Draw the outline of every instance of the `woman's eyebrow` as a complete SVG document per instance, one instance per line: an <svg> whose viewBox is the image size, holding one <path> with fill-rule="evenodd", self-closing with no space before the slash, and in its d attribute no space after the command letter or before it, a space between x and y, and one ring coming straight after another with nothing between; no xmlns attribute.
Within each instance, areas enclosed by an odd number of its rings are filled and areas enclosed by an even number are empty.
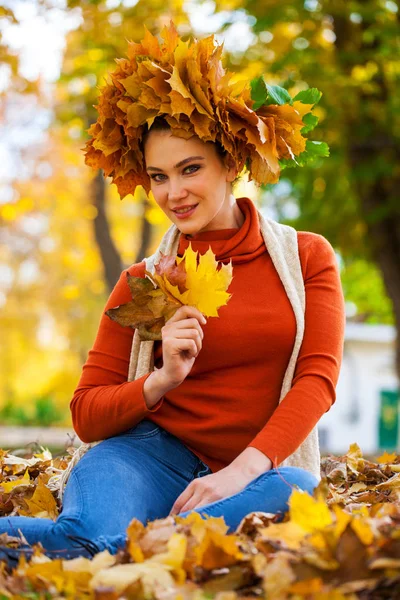
<svg viewBox="0 0 400 600"><path fill-rule="evenodd" d="M201 156L191 156L177 163L174 168L178 168L190 161L194 160L205 159L205 157ZM163 169L155 167L150 166L146 168L149 171L162 171Z"/></svg>

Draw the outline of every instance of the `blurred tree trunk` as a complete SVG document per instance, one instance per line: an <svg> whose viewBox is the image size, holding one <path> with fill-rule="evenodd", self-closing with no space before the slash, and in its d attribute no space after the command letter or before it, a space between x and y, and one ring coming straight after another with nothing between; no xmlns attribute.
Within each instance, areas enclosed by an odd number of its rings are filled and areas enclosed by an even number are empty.
<svg viewBox="0 0 400 600"><path fill-rule="evenodd" d="M400 190L400 177L387 178L380 176L370 185L359 183L361 209L364 214L367 231L371 246L373 256L382 274L387 294L392 300L397 332L395 363L397 375L400 382L400 241L400 207L396 190ZM351 164L356 168L369 169L372 161L376 158L377 148L372 144L364 143L364 146L352 144L350 151ZM400 161L400 151L396 160Z"/></svg>
<svg viewBox="0 0 400 600"><path fill-rule="evenodd" d="M350 165L358 175L355 179L359 197L360 207L374 259L381 271L387 293L392 301L397 333L395 360L395 369L400 382L400 205L398 197L400 186L400 173L391 168L390 173L385 165L395 165L400 163L400 150L398 138L392 133L391 124L384 120L376 107L377 102L384 107L388 100L388 92L383 71L383 66L379 57L379 36L368 43L366 36L359 36L350 20L340 13L334 14L336 43L343 70L349 74L360 61L360 54L365 60L376 58L378 71L374 78L375 90L373 94L364 93L359 86L358 110L347 111L348 150ZM370 24L364 23L363 28Z"/></svg>
<svg viewBox="0 0 400 600"><path fill-rule="evenodd" d="M122 271L125 267L122 262L120 254L112 238L106 210L106 183L102 172L100 169L93 180L92 187L92 202L97 210L97 214L93 222L95 238L103 265L104 276L109 292L111 292L118 280ZM146 219L147 209L149 204L147 196L143 193L142 198L143 210L142 217L140 243L134 262L141 262L148 254L150 248L152 227L150 222Z"/></svg>
<svg viewBox="0 0 400 600"><path fill-rule="evenodd" d="M105 183L103 173L100 169L92 181L92 202L97 210L97 214L94 220L94 229L95 239L99 249L101 259L103 264L104 276L109 292L111 292L118 280L123 269L121 257L119 252L115 245L111 235L109 223L106 212L106 204Z"/></svg>
<svg viewBox="0 0 400 600"><path fill-rule="evenodd" d="M147 210L149 203L147 196L142 192L142 199L143 209L141 229L141 242L136 255L135 262L140 262L148 255L149 247L150 249L152 227L150 223L146 217Z"/></svg>

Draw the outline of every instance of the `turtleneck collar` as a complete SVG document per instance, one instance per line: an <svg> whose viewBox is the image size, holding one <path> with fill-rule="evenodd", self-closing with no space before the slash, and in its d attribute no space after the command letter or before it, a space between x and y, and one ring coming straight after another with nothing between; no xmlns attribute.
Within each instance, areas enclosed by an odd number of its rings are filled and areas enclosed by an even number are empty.
<svg viewBox="0 0 400 600"><path fill-rule="evenodd" d="M177 256L182 256L190 241L193 250L203 255L210 246L218 261L227 261L232 258L232 264L237 264L247 262L267 251L264 240L261 233L257 209L253 202L248 197L236 198L238 206L245 218L243 223L240 228L231 228L207 231L198 233L191 236L184 234L180 234Z"/></svg>

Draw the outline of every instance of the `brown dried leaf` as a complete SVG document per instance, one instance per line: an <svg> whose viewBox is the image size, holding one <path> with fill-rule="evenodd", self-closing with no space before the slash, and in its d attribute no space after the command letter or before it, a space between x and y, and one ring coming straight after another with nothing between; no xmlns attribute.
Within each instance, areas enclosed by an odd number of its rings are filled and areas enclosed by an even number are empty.
<svg viewBox="0 0 400 600"><path fill-rule="evenodd" d="M166 295L162 289L156 288L150 279L132 276L127 272L127 279L128 285L132 294L132 301L114 308L108 309L105 313L108 317L125 327L129 326L138 330L143 340L162 340L161 329L165 323L175 312L182 305L179 301Z"/></svg>

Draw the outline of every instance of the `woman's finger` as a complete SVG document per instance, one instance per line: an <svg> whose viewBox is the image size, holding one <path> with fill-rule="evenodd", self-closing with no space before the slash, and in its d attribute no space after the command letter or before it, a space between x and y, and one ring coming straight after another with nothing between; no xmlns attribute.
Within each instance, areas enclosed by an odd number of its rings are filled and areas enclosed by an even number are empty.
<svg viewBox="0 0 400 600"><path fill-rule="evenodd" d="M199 351L196 342L193 340L185 338L186 339L175 339L175 343L173 343L173 349L180 353L184 351L188 351L190 358L196 357Z"/></svg>
<svg viewBox="0 0 400 600"><path fill-rule="evenodd" d="M189 319L184 319L176 322L170 325L171 328L176 329L181 329L183 328L187 329L192 328L198 330L201 335L205 335L204 334L203 330L200 324L196 318L187 318Z"/></svg>
<svg viewBox="0 0 400 600"><path fill-rule="evenodd" d="M202 346L202 337L198 331L193 329L180 329L173 333L175 334L174 335L175 339L191 339L195 342L198 349L198 351L200 351Z"/></svg>
<svg viewBox="0 0 400 600"><path fill-rule="evenodd" d="M204 324L206 323L206 320L202 313L195 307L187 305L184 305L177 309L167 322L173 322L188 318L194 317Z"/></svg>
<svg viewBox="0 0 400 600"><path fill-rule="evenodd" d="M185 489L175 501L170 511L170 514L176 514L181 511L181 507L187 503L193 495L194 494L194 490L193 486L189 484Z"/></svg>

